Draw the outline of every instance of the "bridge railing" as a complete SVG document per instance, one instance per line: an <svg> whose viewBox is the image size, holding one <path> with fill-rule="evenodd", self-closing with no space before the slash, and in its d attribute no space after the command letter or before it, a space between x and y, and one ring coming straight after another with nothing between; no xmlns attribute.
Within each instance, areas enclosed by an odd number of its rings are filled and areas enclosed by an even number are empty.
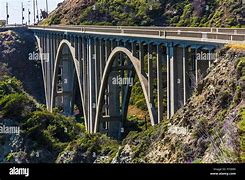
<svg viewBox="0 0 245 180"><path fill-rule="evenodd" d="M123 35L127 36L128 35L132 35L144 37L151 36L157 36L163 38L167 38L178 37L179 39L188 38L193 38L198 39L202 41L211 40L236 41L245 41L245 29L233 29L231 30L218 28L220 29L214 28L215 29L209 28L174 28L170 27L155 29L157 28L150 29L149 27L146 29L139 28L139 29L128 27L130 28L122 27L118 27L110 28L102 26L103 27L87 26L31 26L29 27L34 29L37 28L47 30L59 30L67 32L72 31L74 31L84 33L94 33ZM201 29L205 31L197 31L198 30L196 29ZM197 30L195 31L190 31L194 29Z"/></svg>
<svg viewBox="0 0 245 180"><path fill-rule="evenodd" d="M239 34L245 34L245 28L225 28L207 27L167 27L149 26L103 26L91 25L73 26L69 26L51 25L54 27L62 27L66 28L69 27L82 28L80 27L87 28L93 28L93 29L97 28L102 29L100 28L107 29L141 29L148 30L146 29L155 30L159 30L174 31L178 31L178 30L183 31L187 31L206 32L220 33Z"/></svg>
<svg viewBox="0 0 245 180"><path fill-rule="evenodd" d="M3 28L7 28L20 27L26 27L26 25L22 24L8 24L4 26L1 27Z"/></svg>

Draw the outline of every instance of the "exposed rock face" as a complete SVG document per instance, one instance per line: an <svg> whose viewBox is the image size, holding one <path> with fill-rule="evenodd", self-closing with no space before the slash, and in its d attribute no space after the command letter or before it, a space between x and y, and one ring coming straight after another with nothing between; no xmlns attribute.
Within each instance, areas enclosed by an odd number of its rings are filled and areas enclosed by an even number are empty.
<svg viewBox="0 0 245 180"><path fill-rule="evenodd" d="M112 163L131 163L132 161L132 159L133 153L131 148L130 145L127 144L123 147L119 148L119 150L115 157L113 158Z"/></svg>
<svg viewBox="0 0 245 180"><path fill-rule="evenodd" d="M24 28L22 29L17 29L14 31L10 30L8 31L0 32L0 62L3 66L3 63L7 64L6 68L8 69L8 73L14 76L18 79L21 80L25 89L29 94L33 96L40 102L44 103L44 90L43 86L41 66L39 62L29 60L29 53L37 53L36 49L35 40L33 34Z"/></svg>
<svg viewBox="0 0 245 180"><path fill-rule="evenodd" d="M245 25L245 7L242 3L242 0L225 0L221 1L215 0L211 1L203 0L196 0L186 1L182 0L176 1L171 0L157 1L137 1L115 0L96 0L66 0L56 8L42 24L84 24L117 25L144 25L167 26L218 26L216 27L225 26L236 26Z"/></svg>
<svg viewBox="0 0 245 180"><path fill-rule="evenodd" d="M197 15L195 16L200 17L203 13L206 7L207 8L208 8L206 0L193 0L192 4L194 9L194 15Z"/></svg>
<svg viewBox="0 0 245 180"><path fill-rule="evenodd" d="M65 0L64 2L60 4L54 12L52 12L52 16L55 17L57 17L58 21L55 23L67 24L71 23L72 24L76 23L75 24L79 21L78 17L80 16L82 10L83 10L87 7L95 3L95 0Z"/></svg>

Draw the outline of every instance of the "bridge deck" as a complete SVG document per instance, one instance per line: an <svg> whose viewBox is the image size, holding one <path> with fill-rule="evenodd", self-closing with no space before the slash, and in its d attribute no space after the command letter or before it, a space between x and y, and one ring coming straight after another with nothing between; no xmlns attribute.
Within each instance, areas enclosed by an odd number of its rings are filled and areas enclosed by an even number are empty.
<svg viewBox="0 0 245 180"><path fill-rule="evenodd" d="M78 33L95 35L108 36L122 36L126 37L147 38L152 38L161 40L165 39L166 40L195 41L221 44L234 43L245 43L245 28L196 28L174 27L137 27L129 26L131 27L121 26L114 26L116 27L108 26L29 26L29 29L35 30L39 30L52 31L66 33Z"/></svg>

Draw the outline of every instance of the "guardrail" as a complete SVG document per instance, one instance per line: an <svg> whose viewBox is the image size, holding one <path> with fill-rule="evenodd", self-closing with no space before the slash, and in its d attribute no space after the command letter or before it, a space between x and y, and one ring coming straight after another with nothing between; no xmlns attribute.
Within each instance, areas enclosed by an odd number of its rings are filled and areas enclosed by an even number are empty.
<svg viewBox="0 0 245 180"><path fill-rule="evenodd" d="M9 24L2 26L2 28L6 28L19 27L26 27L26 25L20 24Z"/></svg>
<svg viewBox="0 0 245 180"><path fill-rule="evenodd" d="M105 26L89 25L75 26L71 25L67 26L57 25L53 25L49 27L55 27L68 28L66 27L75 28L92 28L115 29L142 29L159 30L178 31L186 31L207 32L220 33L239 34L245 34L245 28L225 28L207 27L167 27L149 26Z"/></svg>
<svg viewBox="0 0 245 180"><path fill-rule="evenodd" d="M149 27L145 29L136 27L132 28L132 26L128 27L122 27L118 26L110 28L107 26L28 26L32 29L55 30L59 30L67 32L72 31L80 32L85 33L97 33L119 35L132 35L145 37L150 36L165 38L179 37L179 39L188 38L193 38L198 39L201 41L215 40L232 41L236 41L245 42L245 29L237 29L239 28L234 29L220 28L181 28L175 27L177 28L167 27Z"/></svg>

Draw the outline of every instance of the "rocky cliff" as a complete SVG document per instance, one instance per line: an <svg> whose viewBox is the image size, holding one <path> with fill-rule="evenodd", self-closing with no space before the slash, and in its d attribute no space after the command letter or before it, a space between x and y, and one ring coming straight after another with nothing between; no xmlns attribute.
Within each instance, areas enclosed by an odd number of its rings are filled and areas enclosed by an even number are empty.
<svg viewBox="0 0 245 180"><path fill-rule="evenodd" d="M1 30L0 35L0 60L1 66L5 65L8 70L10 74L14 76L22 82L25 90L31 95L35 97L40 102L44 103L44 98L42 78L41 65L39 61L34 61L29 59L30 54L37 53L37 50L33 34L24 28L17 28L13 30Z"/></svg>
<svg viewBox="0 0 245 180"><path fill-rule="evenodd" d="M210 1L206 0L156 0L112 0L66 0L61 4L59 5L57 9L52 12L47 19L42 22L42 24L84 24L117 25L136 25L140 26L144 25L167 26L198 26L235 27L240 27L245 25L245 4L240 0L214 0Z"/></svg>

